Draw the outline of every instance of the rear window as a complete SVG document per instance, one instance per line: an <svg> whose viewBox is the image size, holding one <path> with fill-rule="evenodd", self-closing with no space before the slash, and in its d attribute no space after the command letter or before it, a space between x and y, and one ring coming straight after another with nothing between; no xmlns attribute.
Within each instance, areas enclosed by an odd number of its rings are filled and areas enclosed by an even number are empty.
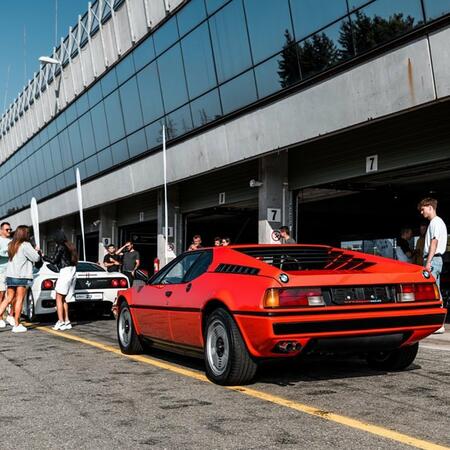
<svg viewBox="0 0 450 450"><path fill-rule="evenodd" d="M103 272L107 271L104 268L97 264L88 262L79 262L77 266L76 271L79 272Z"/></svg>
<svg viewBox="0 0 450 450"><path fill-rule="evenodd" d="M343 250L328 247L288 246L277 245L273 247L263 247L235 248L234 250L238 251L255 258L284 271L326 270L362 270L374 264L366 261L363 257L356 256Z"/></svg>

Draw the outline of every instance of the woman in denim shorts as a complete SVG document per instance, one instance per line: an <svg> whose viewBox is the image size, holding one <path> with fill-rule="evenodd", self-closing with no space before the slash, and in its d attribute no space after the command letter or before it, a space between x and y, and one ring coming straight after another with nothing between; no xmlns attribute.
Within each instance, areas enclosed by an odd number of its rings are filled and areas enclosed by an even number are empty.
<svg viewBox="0 0 450 450"><path fill-rule="evenodd" d="M17 333L28 331L20 322L23 301L26 294L27 288L31 286L33 281L33 264L39 261L41 257L39 253L32 246L30 242L30 232L28 226L20 225L16 230L12 240L8 246L8 254L9 260L7 265L6 274L7 293L6 298L0 303L0 318L9 304L15 299L14 312L15 325L12 329L12 332Z"/></svg>

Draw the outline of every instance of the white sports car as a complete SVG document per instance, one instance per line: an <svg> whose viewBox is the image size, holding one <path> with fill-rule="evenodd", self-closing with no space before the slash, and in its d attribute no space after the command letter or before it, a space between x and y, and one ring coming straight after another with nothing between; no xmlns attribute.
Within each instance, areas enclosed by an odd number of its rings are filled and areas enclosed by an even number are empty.
<svg viewBox="0 0 450 450"><path fill-rule="evenodd" d="M69 304L72 305L87 305L92 306L103 312L111 312L111 308L119 290L129 288L129 283L128 278L120 272L108 272L101 266L93 262L80 261L77 266L76 277L75 294ZM34 278L32 287L28 291L26 299L24 302L23 313L29 321L33 321L37 315L56 313L56 295L54 289L59 274L52 264L44 262L42 268L34 270Z"/></svg>

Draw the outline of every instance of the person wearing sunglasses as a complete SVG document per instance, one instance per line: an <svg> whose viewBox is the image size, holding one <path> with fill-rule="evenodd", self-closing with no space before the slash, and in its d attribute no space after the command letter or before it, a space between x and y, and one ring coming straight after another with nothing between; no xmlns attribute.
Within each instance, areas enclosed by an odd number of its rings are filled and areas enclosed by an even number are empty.
<svg viewBox="0 0 450 450"><path fill-rule="evenodd" d="M0 303L2 302L5 296L6 290L6 269L8 261L8 246L11 240L11 234L12 230L10 225L7 221L0 224ZM6 314L6 321L0 316L0 328L5 328L7 323L11 326L15 326L15 321L11 314Z"/></svg>

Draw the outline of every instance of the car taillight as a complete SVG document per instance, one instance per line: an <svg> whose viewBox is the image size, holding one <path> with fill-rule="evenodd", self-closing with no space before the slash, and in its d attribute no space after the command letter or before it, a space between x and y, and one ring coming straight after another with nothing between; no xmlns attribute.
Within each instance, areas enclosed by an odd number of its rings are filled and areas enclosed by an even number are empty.
<svg viewBox="0 0 450 450"><path fill-rule="evenodd" d="M119 287L119 280L117 279L112 279L111 281L111 285L114 289L115 288Z"/></svg>
<svg viewBox="0 0 450 450"><path fill-rule="evenodd" d="M124 287L122 288L128 287L128 283L126 279L123 278L119 280L119 283L120 287Z"/></svg>
<svg viewBox="0 0 450 450"><path fill-rule="evenodd" d="M41 284L41 289L44 290L52 290L54 287L54 280L48 279L44 280L43 280Z"/></svg>
<svg viewBox="0 0 450 450"><path fill-rule="evenodd" d="M306 288L270 289L266 291L264 302L264 307L269 308L285 308L303 306L324 306L325 304L321 288Z"/></svg>
<svg viewBox="0 0 450 450"><path fill-rule="evenodd" d="M397 293L397 300L400 302L410 302L414 301L435 300L440 300L440 294L439 289L436 284L432 283L421 283L419 284L407 284L398 286Z"/></svg>
<svg viewBox="0 0 450 450"><path fill-rule="evenodd" d="M126 279L122 278L118 278L118 279L115 278L111 280L111 287L116 288L120 288L118 287L124 288L128 287L128 284Z"/></svg>

